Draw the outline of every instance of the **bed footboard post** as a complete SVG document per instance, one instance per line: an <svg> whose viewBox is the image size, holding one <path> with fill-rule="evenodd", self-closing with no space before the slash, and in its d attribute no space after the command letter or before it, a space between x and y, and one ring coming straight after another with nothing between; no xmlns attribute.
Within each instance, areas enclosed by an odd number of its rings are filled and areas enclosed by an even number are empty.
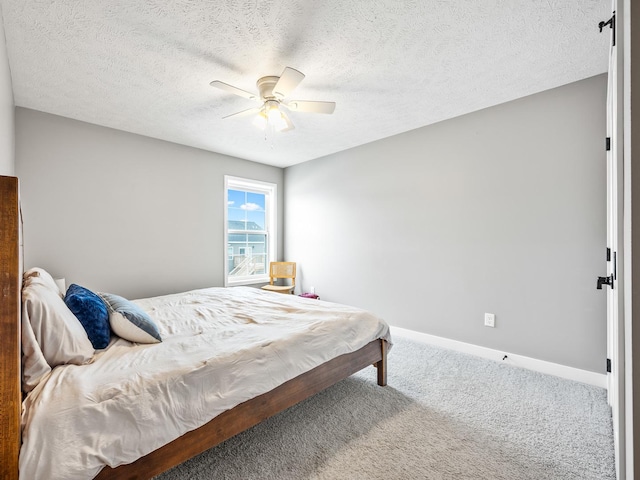
<svg viewBox="0 0 640 480"><path fill-rule="evenodd" d="M387 341L381 339L381 349L382 359L375 364L377 371L377 382L379 386L387 386L387 352L388 346Z"/></svg>
<svg viewBox="0 0 640 480"><path fill-rule="evenodd" d="M21 279L19 253L19 212L18 179L14 177L0 176L0 252L0 420L0 479L5 480L18 480L18 463L20 444L21 384L20 357L20 287Z"/></svg>

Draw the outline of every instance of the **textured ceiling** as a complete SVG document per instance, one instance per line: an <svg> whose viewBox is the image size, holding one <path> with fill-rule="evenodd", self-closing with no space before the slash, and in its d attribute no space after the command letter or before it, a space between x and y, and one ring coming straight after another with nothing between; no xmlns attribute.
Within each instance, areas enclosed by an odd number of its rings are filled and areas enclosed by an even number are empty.
<svg viewBox="0 0 640 480"><path fill-rule="evenodd" d="M0 0L4 23L16 105L277 166L291 165L606 72L609 35L598 33L597 22L610 18L610 0L339 0L317 1L273 0ZM296 130L277 135L272 146L248 118L221 118L256 105L251 101L208 86L215 79L255 93L258 77L280 74L287 65L307 75L289 98L334 101L338 104L333 115L290 112Z"/></svg>

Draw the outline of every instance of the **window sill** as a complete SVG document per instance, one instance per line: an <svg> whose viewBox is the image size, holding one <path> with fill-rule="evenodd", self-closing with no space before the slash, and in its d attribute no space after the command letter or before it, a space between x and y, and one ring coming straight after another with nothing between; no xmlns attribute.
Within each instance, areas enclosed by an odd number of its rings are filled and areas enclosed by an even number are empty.
<svg viewBox="0 0 640 480"><path fill-rule="evenodd" d="M227 277L226 281L225 286L229 287L238 286L243 286L259 284L264 284L269 283L269 276L259 276L261 277L256 276L256 277L229 280Z"/></svg>

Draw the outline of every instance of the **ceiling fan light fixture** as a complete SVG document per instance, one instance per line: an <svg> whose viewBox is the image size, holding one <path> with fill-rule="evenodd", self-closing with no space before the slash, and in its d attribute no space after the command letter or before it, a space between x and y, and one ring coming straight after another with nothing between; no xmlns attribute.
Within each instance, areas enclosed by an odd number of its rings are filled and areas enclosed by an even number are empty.
<svg viewBox="0 0 640 480"><path fill-rule="evenodd" d="M269 126L273 126L274 130L279 132L284 130L288 128L288 124L283 114L279 108L279 102L273 100L269 100L265 102L264 113L266 119Z"/></svg>
<svg viewBox="0 0 640 480"><path fill-rule="evenodd" d="M263 107L254 118L252 122L254 126L263 130L267 129L275 132L279 132L290 129L291 125L284 114L279 108L279 105L277 101L269 100L263 106Z"/></svg>
<svg viewBox="0 0 640 480"><path fill-rule="evenodd" d="M254 118L252 122L253 125L262 130L265 130L267 126L268 120L264 110L261 110Z"/></svg>

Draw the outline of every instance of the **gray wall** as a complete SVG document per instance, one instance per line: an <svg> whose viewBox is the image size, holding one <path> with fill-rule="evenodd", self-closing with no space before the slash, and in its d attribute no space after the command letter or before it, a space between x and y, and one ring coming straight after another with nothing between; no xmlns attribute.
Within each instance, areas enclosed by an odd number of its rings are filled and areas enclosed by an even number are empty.
<svg viewBox="0 0 640 480"><path fill-rule="evenodd" d="M180 291L194 288L223 285L223 265L226 243L223 233L224 185L223 178L226 174L277 183L279 197L278 218L282 219L283 170L243 160L22 108L16 108L16 171L21 180L22 207L24 219L25 265L45 267L55 276L99 290L136 298Z"/></svg>
<svg viewBox="0 0 640 480"><path fill-rule="evenodd" d="M595 77L285 169L285 258L299 263L298 281L306 291L313 285L322 299L357 305L374 311L392 325L597 372L604 372L606 353L605 293L594 290L596 277L605 273L605 121L606 75ZM496 313L496 328L483 327L483 312Z"/></svg>
<svg viewBox="0 0 640 480"><path fill-rule="evenodd" d="M14 175L15 170L14 155L14 133L15 129L14 120L14 104L11 79L8 60L2 15L0 10L0 175Z"/></svg>

